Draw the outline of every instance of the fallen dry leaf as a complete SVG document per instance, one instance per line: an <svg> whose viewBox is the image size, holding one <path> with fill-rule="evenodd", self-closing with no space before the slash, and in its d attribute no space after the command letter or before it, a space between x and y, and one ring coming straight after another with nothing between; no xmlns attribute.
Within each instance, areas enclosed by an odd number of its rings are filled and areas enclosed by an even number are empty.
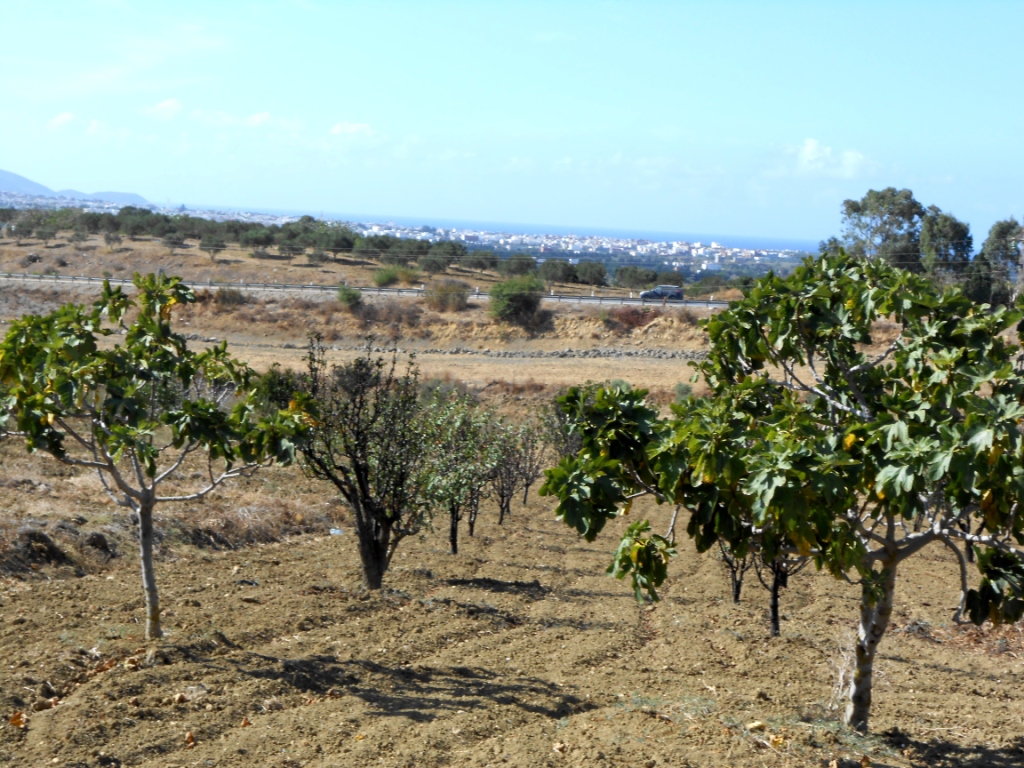
<svg viewBox="0 0 1024 768"><path fill-rule="evenodd" d="M186 748L190 749L194 747L196 742L194 735L191 731L187 731L185 735L185 742Z"/></svg>
<svg viewBox="0 0 1024 768"><path fill-rule="evenodd" d="M241 727L246 727L251 726L251 722L249 720L247 716L244 716L242 721L241 723Z"/></svg>
<svg viewBox="0 0 1024 768"><path fill-rule="evenodd" d="M9 719L10 724L18 728L24 729L28 723L28 718L23 711L16 711Z"/></svg>
<svg viewBox="0 0 1024 768"><path fill-rule="evenodd" d="M568 745L563 742L556 742L553 746L553 751L560 754L564 754L568 749Z"/></svg>
<svg viewBox="0 0 1024 768"><path fill-rule="evenodd" d="M746 725L747 730L752 732L755 731L760 731L766 729L766 724L762 721L757 720L751 722Z"/></svg>

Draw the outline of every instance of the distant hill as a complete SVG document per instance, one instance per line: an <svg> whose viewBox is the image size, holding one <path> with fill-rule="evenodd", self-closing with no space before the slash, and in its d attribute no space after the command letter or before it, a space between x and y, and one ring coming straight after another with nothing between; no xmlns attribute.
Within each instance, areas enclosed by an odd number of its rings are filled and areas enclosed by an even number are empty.
<svg viewBox="0 0 1024 768"><path fill-rule="evenodd" d="M146 206L150 204L146 199L134 193L114 192L98 192L89 194L80 192L75 190L61 190L51 194L54 196L60 196L77 199L103 201L124 205L141 206Z"/></svg>
<svg viewBox="0 0 1024 768"><path fill-rule="evenodd" d="M0 170L0 191L10 192L17 194L48 196L54 196L54 192L48 188L19 175L2 170Z"/></svg>
<svg viewBox="0 0 1024 768"><path fill-rule="evenodd" d="M17 194L51 197L64 197L84 200L103 201L123 205L145 206L150 204L146 199L134 193L112 192L83 193L76 190L61 190L56 192L49 188L17 174L6 171L0 169L0 192L7 192Z"/></svg>

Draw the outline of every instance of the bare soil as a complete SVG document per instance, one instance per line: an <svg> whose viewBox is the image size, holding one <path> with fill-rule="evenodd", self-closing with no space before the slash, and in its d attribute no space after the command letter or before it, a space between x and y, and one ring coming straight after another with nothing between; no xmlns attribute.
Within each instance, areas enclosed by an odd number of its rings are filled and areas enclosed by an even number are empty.
<svg viewBox="0 0 1024 768"><path fill-rule="evenodd" d="M835 678L853 641L858 590L810 568L794 577L783 596L782 637L768 638L767 595L750 573L740 604L730 602L727 572L715 553L697 554L686 540L658 605L637 605L627 585L603 575L624 519L589 545L553 518L552 503L533 494L501 528L486 505L474 539L464 535L459 556L448 555L443 518L435 531L404 542L379 594L363 591L350 521L329 489L302 476L298 468L270 470L234 484L203 504L159 509L159 565L167 637L152 644L142 640L142 595L131 520L107 500L93 477L26 454L15 440L0 444L4 506L0 528L0 766L310 766L897 766L1024 766L1023 636L1018 628L963 628L952 623L958 584L950 554L937 547L908 562L900 573L895 616L876 665L872 736L863 738L840 727ZM496 358L475 354L424 354L419 357L425 375L468 381L497 408L526 415L563 384L620 377L665 394L690 375L684 361L653 358ZM199 339L227 338L237 354L263 369L275 362L299 365L304 330L344 327L335 342L337 360L351 354L366 330L332 309L252 303L250 317L204 304L178 316ZM618 330L585 313L560 313L548 334L483 340L491 325L471 314L431 319L432 333L452 327L450 344L515 351L643 345L700 351L703 341L685 319L658 341L645 328ZM0 314L9 318L87 296L0 287ZM398 327L404 347L442 347L436 337L418 339L423 321ZM630 516L649 515L659 531L667 527L669 510L639 503Z"/></svg>
<svg viewBox="0 0 1024 768"><path fill-rule="evenodd" d="M0 727L0 761L13 765L112 766L796 766L859 765L998 766L1024 765L1021 636L1019 629L965 629L949 623L956 589L953 563L942 549L928 551L902 571L895 620L877 661L873 737L858 737L836 724L835 667L853 637L856 590L815 571L797 574L783 597L783 636L768 639L765 592L751 576L740 604L730 602L726 570L714 553L699 555L685 544L659 605L639 606L626 586L602 574L621 523L592 545L552 519L550 503L535 496L500 528L493 510L484 510L475 539L464 536L459 556L447 554L444 527L402 544L382 593L363 591L354 540L343 510L333 504L338 536L319 531L225 551L167 535L158 562L167 637L156 643L142 640L142 595L129 524L116 520L86 476L55 478L42 457L19 457L7 446L8 506L23 527L29 514L71 558L0 579L0 705L7 716L25 715ZM202 510L183 510L184 519L217 518L257 499L263 508L332 506L329 492L290 470L277 470L234 487ZM72 540L105 531L119 551L114 558L86 557ZM650 514L659 530L667 525L668 510L648 507L632 514ZM174 512L164 509L160 528L171 531Z"/></svg>

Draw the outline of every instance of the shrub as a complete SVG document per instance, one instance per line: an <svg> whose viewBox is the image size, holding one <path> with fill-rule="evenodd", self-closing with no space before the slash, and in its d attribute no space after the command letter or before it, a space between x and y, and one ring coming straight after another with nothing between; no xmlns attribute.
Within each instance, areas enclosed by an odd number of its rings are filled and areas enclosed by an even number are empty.
<svg viewBox="0 0 1024 768"><path fill-rule="evenodd" d="M693 392L693 387L688 383L681 382L676 385L674 389L675 397L675 401L678 403L682 402L687 398L691 396Z"/></svg>
<svg viewBox="0 0 1024 768"><path fill-rule="evenodd" d="M617 324L627 329L642 328L661 316L660 310L655 308L628 306L612 307L608 312L605 320L606 324Z"/></svg>
<svg viewBox="0 0 1024 768"><path fill-rule="evenodd" d="M320 265L325 263L330 259L329 254L322 250L317 249L307 254L307 260L310 265Z"/></svg>
<svg viewBox="0 0 1024 768"><path fill-rule="evenodd" d="M576 274L578 282L585 284L597 286L606 284L607 279L607 271L605 266L602 262L588 261L580 261L576 268Z"/></svg>
<svg viewBox="0 0 1024 768"><path fill-rule="evenodd" d="M638 288L655 284L658 278L658 274L655 270L636 266L624 266L617 269L613 278L618 286L629 288Z"/></svg>
<svg viewBox="0 0 1024 768"><path fill-rule="evenodd" d="M358 310L363 306L363 299L362 292L355 288L343 285L339 287L337 295L338 300L345 308L351 312Z"/></svg>
<svg viewBox="0 0 1024 768"><path fill-rule="evenodd" d="M219 288L214 296L214 300L215 304L225 306L238 306L250 303L250 297L238 289L230 288Z"/></svg>
<svg viewBox="0 0 1024 768"><path fill-rule="evenodd" d="M437 274L445 271L448 267L450 263L448 257L440 253L430 253L419 259L418 263L419 267L429 274Z"/></svg>
<svg viewBox="0 0 1024 768"><path fill-rule="evenodd" d="M416 270L395 265L389 265L376 270L373 274L372 279L375 286L380 287L387 287L398 283L409 284L416 282L420 279L420 275Z"/></svg>
<svg viewBox="0 0 1024 768"><path fill-rule="evenodd" d="M535 276L523 275L497 283L490 289L490 312L493 317L502 321L525 324L533 320L539 308L544 284Z"/></svg>
<svg viewBox="0 0 1024 768"><path fill-rule="evenodd" d="M547 283L569 283L576 282L577 278L576 268L571 263L564 259L547 259L538 266L538 276Z"/></svg>
<svg viewBox="0 0 1024 768"><path fill-rule="evenodd" d="M374 321L395 326L404 326L413 327L419 324L422 309L414 304L394 299L389 299L367 306L373 308L373 312L365 318L369 321Z"/></svg>
<svg viewBox="0 0 1024 768"><path fill-rule="evenodd" d="M498 270L501 274L511 276L526 275L534 272L537 267L536 259L526 254L515 254L498 262Z"/></svg>
<svg viewBox="0 0 1024 768"><path fill-rule="evenodd" d="M428 286L425 296L425 302L430 309L440 312L459 311L466 309L468 305L469 286L462 281L445 279L433 282Z"/></svg>
<svg viewBox="0 0 1024 768"><path fill-rule="evenodd" d="M399 268L395 266L387 266L379 269L374 272L372 278L374 285L378 287L387 287L399 283Z"/></svg>

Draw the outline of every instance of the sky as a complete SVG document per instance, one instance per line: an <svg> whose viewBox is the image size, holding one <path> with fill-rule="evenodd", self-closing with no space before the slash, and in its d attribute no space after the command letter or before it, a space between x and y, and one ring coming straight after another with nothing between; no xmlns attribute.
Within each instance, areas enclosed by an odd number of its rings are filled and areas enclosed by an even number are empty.
<svg viewBox="0 0 1024 768"><path fill-rule="evenodd" d="M902 188L970 223L978 246L994 220L1024 215L1023 2L899 2L780 2L594 1L352 2L305 0L135 2L131 0L0 1L0 167L56 189L133 191L156 203L328 212L356 217L464 220L666 232L696 232L817 240L839 232L841 202L887 186Z"/></svg>

